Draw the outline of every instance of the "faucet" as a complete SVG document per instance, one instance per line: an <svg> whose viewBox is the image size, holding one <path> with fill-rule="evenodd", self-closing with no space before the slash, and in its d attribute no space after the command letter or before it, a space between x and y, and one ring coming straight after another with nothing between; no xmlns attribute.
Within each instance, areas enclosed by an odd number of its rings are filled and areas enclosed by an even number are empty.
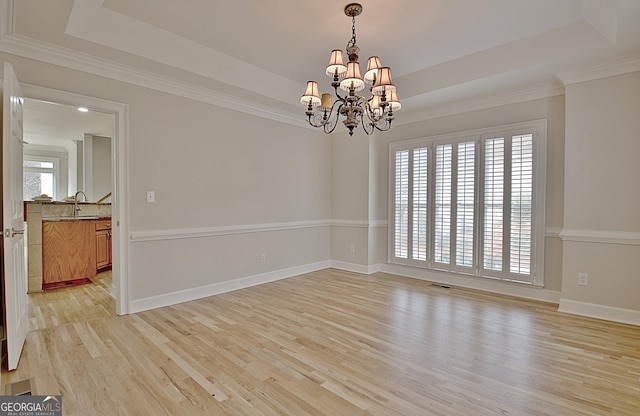
<svg viewBox="0 0 640 416"><path fill-rule="evenodd" d="M84 197L84 202L87 202L87 198L86 194L82 191L77 191L74 197L74 207L73 216L76 217L81 209L78 205L78 198L81 193Z"/></svg>

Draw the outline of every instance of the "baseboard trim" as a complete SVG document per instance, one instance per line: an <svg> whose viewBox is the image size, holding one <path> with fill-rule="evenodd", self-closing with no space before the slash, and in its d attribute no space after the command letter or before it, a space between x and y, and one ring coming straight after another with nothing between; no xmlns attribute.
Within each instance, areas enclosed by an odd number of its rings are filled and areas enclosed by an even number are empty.
<svg viewBox="0 0 640 416"><path fill-rule="evenodd" d="M390 264L380 264L379 271L396 275L418 279L436 283L493 293L549 303L559 304L561 292L540 287L507 282L495 281L483 278L470 277L446 273L441 273L408 267Z"/></svg>
<svg viewBox="0 0 640 416"><path fill-rule="evenodd" d="M352 272L364 274L371 274L375 273L379 271L379 264L371 265L364 265L346 262L333 260L331 262L331 267L337 269Z"/></svg>
<svg viewBox="0 0 640 416"><path fill-rule="evenodd" d="M130 313L135 313L190 301L229 292L329 268L333 268L363 274L372 274L378 272L383 272L411 278L505 295L513 296L533 300L559 304L558 312L632 325L640 326L640 310L627 309L560 298L560 292L546 289L490 282L479 282L472 278L470 282L465 282L463 278L455 276L449 277L433 274L427 274L399 266L386 264L364 265L339 261L332 261L328 260L231 280L146 298L131 301L129 307Z"/></svg>
<svg viewBox="0 0 640 416"><path fill-rule="evenodd" d="M576 315L633 325L640 326L640 310L635 310L615 307L565 299L561 299L558 310L559 312Z"/></svg>
<svg viewBox="0 0 640 416"><path fill-rule="evenodd" d="M208 285L140 299L131 301L129 305L129 309L130 313L135 313L190 301L229 292L300 275L331 267L331 261L322 261L316 263L308 264L240 278Z"/></svg>
<svg viewBox="0 0 640 416"><path fill-rule="evenodd" d="M363 274L372 274L378 272L382 272L426 281L488 292L497 294L517 297L532 300L558 304L560 300L561 292L532 286L527 286L515 283L499 282L488 280L463 277L455 275L443 274L435 272L428 272L396 265L386 264L364 265L332 260L331 265L332 268Z"/></svg>

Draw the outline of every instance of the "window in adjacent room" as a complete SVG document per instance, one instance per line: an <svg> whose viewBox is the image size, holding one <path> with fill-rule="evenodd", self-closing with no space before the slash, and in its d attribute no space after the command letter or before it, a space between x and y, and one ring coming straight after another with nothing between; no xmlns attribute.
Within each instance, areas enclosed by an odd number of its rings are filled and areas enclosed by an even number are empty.
<svg viewBox="0 0 640 416"><path fill-rule="evenodd" d="M56 182L58 171L58 159L54 158L38 156L29 156L25 155L23 161L23 200L28 201L35 197L45 194L52 197L55 200L57 196L56 193Z"/></svg>
<svg viewBox="0 0 640 416"><path fill-rule="evenodd" d="M546 120L530 122L422 139L393 143L390 148L391 179L390 262L436 270L539 285L543 283L545 167L546 149Z"/></svg>

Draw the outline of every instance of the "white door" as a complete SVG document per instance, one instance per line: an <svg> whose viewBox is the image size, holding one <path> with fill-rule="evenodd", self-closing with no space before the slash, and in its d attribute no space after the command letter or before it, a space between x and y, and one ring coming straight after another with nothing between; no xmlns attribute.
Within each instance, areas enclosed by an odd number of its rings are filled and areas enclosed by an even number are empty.
<svg viewBox="0 0 640 416"><path fill-rule="evenodd" d="M18 364L28 329L27 311L26 307L27 295L27 287L24 246L24 219L22 162L23 158L23 135L22 119L24 98L12 66L5 62L2 86L3 139L2 156L2 181L4 245L3 255L4 273L4 289L6 330L8 365L9 370L16 369Z"/></svg>

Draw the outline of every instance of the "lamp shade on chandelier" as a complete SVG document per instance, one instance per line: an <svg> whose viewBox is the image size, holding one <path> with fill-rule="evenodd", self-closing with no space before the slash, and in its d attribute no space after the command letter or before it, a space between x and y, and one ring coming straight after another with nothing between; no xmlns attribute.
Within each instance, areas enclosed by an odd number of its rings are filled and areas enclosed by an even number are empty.
<svg viewBox="0 0 640 416"><path fill-rule="evenodd" d="M355 17L362 13L362 6L357 3L351 3L344 7L344 14L352 18L352 36L346 47L348 61L345 63L342 49L335 49L331 51L329 62L325 72L332 80L332 85L336 99L329 93L319 94L317 81L308 81L306 89L300 101L307 108L306 113L309 124L314 127L323 128L324 132L328 134L334 131L340 118L349 131L349 135L353 135L354 130L360 125L368 136L377 130L382 131L389 130L394 119L394 112L402 109L397 97L396 87L393 82L390 68L382 66L379 56L373 56L368 59L365 74L361 75L358 53L359 49L356 42ZM364 90L368 83L370 96L366 97L356 93Z"/></svg>

